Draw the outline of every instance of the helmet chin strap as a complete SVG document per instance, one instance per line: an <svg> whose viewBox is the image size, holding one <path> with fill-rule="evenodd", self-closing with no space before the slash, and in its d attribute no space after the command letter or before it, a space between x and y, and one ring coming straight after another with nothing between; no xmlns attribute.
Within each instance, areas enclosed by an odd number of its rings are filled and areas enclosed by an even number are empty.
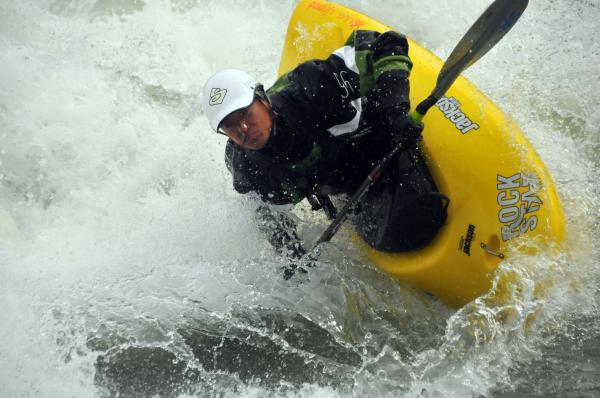
<svg viewBox="0 0 600 398"><path fill-rule="evenodd" d="M257 83L255 90L255 96L264 103L267 107L272 120L273 124L275 123L276 115L275 111L273 110L271 102L264 89L263 85L259 83ZM273 125L271 128L271 133L273 130Z"/></svg>
<svg viewBox="0 0 600 398"><path fill-rule="evenodd" d="M243 137L241 145L242 147L246 144L248 137L245 133L243 136Z"/></svg>
<svg viewBox="0 0 600 398"><path fill-rule="evenodd" d="M276 121L276 114L272 107L272 104L264 89L263 85L257 82L254 93L255 97L259 99L267 108L268 111L271 118L272 124L271 128L269 132L269 137L268 141L271 141L271 136L273 132Z"/></svg>

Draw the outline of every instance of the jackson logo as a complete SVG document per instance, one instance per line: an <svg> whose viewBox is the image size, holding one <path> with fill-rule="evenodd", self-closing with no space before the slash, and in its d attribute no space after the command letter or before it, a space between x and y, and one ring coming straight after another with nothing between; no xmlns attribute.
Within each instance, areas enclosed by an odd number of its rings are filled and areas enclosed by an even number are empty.
<svg viewBox="0 0 600 398"><path fill-rule="evenodd" d="M538 224L538 220L537 213L543 203L538 194L542 187L541 181L535 173L517 173L508 177L497 175L497 202L500 207L498 214L498 219L502 225L501 228L501 234L503 241L508 241L528 232L535 230Z"/></svg>
<svg viewBox="0 0 600 398"><path fill-rule="evenodd" d="M470 253L472 242L475 236L475 226L471 224L469 224L467 231L466 236L461 236L459 247L459 250L470 256Z"/></svg>
<svg viewBox="0 0 600 398"><path fill-rule="evenodd" d="M437 101L436 106L440 109L447 119L449 119L462 134L464 134L472 130L480 129L480 126L476 123L475 123L460 110L461 103L453 97L443 97Z"/></svg>
<svg viewBox="0 0 600 398"><path fill-rule="evenodd" d="M222 103L227 93L226 89L215 88L211 88L210 96L209 105L213 106L218 105Z"/></svg>

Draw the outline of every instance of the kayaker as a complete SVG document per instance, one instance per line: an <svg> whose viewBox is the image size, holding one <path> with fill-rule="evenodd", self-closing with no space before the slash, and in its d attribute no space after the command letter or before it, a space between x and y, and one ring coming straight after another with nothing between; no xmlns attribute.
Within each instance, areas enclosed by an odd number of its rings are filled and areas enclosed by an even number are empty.
<svg viewBox="0 0 600 398"><path fill-rule="evenodd" d="M380 159L401 142L404 150L388 173L394 184L380 184L357 211L356 221L361 225L358 232L376 249L387 251L407 251L424 246L433 238L446 219L447 199L439 193L424 163L418 144L423 126L414 124L409 117L409 75L413 64L408 56L408 43L404 35L391 31L383 33L359 30L352 33L343 47L335 51L325 60L309 60L280 77L268 90L245 72L229 69L218 72L207 81L203 93L203 108L213 130L228 137L225 153L226 164L233 177L233 188L240 193L253 193L266 203L276 205L295 204L307 197L315 209L321 206L334 213L329 195L352 194ZM292 258L298 258L305 253L290 217L262 205L258 212L262 229L276 249Z"/></svg>

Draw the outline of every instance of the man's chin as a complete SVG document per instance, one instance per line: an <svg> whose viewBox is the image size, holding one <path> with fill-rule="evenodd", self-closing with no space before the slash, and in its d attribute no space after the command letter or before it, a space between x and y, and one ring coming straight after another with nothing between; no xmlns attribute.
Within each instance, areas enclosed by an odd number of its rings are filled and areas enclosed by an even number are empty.
<svg viewBox="0 0 600 398"><path fill-rule="evenodd" d="M260 143L256 141L248 141L243 145L242 146L243 148L249 150L259 150L263 148L264 146L265 145L260 145Z"/></svg>
<svg viewBox="0 0 600 398"><path fill-rule="evenodd" d="M256 143L254 144L253 145L253 150L259 150L263 149L266 145L264 144Z"/></svg>
<svg viewBox="0 0 600 398"><path fill-rule="evenodd" d="M266 145L266 140L256 139L251 141L251 145L254 150L258 150L263 149Z"/></svg>

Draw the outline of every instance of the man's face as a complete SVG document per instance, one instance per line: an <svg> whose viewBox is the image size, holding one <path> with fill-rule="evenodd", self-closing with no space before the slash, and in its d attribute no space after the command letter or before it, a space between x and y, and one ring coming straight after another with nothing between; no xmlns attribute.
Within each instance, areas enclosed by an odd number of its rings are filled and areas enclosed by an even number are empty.
<svg viewBox="0 0 600 398"><path fill-rule="evenodd" d="M251 104L247 107L233 112L223 119L218 128L219 132L225 134L239 146L245 149L254 150L259 150L265 147L271 134L272 124L272 119L267 105L259 99L255 98Z"/></svg>

